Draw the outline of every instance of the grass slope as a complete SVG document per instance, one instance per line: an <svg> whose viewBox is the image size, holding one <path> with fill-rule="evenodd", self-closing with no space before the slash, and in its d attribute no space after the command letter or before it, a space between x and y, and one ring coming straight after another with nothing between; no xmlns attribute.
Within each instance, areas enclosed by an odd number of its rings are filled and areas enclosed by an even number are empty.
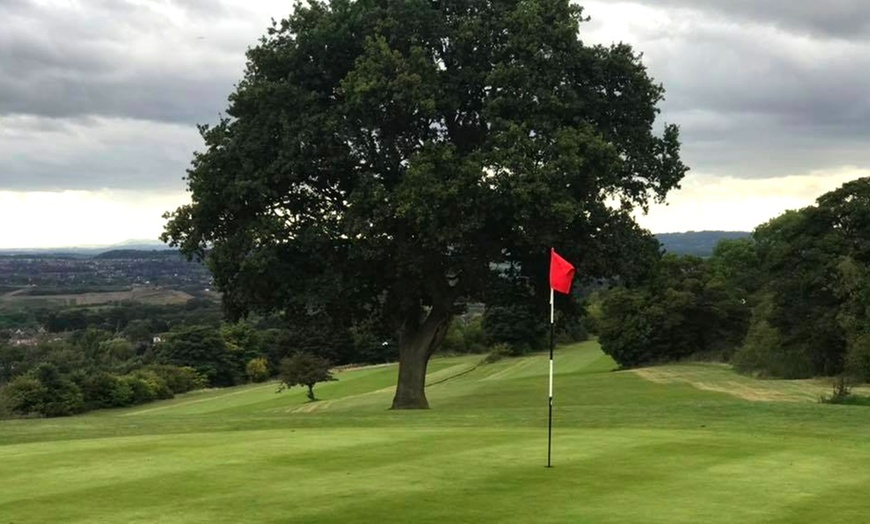
<svg viewBox="0 0 870 524"><path fill-rule="evenodd" d="M428 393L433 409L425 412L388 412L396 368L387 366L340 372L338 381L316 387L320 402L307 403L302 389L276 394L274 384L201 392L133 409L107 411L66 419L0 422L0 522L595 522L712 522L863 522L870 507L865 495L870 485L870 410L801 401L751 401L725 391L736 376L718 367L688 366L689 380L665 380L632 372L611 372L614 364L592 343L557 350L554 468L546 470L546 357L535 356L476 367L480 357L440 358L431 363L429 381ZM796 385L784 382L763 385L791 391ZM699 388L697 383L720 385L720 391Z"/></svg>

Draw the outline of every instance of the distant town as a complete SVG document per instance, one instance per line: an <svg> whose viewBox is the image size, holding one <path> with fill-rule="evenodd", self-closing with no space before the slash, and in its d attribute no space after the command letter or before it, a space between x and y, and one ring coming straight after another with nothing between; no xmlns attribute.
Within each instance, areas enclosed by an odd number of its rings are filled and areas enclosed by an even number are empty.
<svg viewBox="0 0 870 524"><path fill-rule="evenodd" d="M43 295L57 292L114 291L136 285L169 287L184 291L196 291L205 290L209 287L211 279L209 272L203 265L188 261L174 251L150 251L118 250L87 257L61 254L28 254L0 255L0 294L14 292L24 295L32 294Z"/></svg>

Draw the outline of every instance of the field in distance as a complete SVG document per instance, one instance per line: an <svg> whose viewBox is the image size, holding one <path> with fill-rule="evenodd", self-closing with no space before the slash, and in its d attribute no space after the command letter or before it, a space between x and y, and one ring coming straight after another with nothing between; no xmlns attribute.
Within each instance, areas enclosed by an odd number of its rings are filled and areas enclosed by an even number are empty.
<svg viewBox="0 0 870 524"><path fill-rule="evenodd" d="M542 354L479 366L480 356L437 358L430 364L428 396L434 409L426 411L388 411L397 369L393 365L339 371L339 381L316 386L319 402L307 403L302 388L278 393L274 383L192 393L164 402L64 419L0 421L0 522L556 522L589 523L863 522L870 508L870 408L818 404L816 398L826 385L812 381L760 381L735 375L723 366L687 364L634 372L613 372L614 364L593 342L557 349L552 470L546 468L547 360Z"/></svg>
<svg viewBox="0 0 870 524"><path fill-rule="evenodd" d="M23 288L0 294L0 306L32 306L36 305L57 306L89 306L123 302L135 302L156 305L163 305L182 304L193 298L190 294L178 290L159 288L151 286L135 286L128 289L115 291L75 293L47 294L39 294L39 289Z"/></svg>

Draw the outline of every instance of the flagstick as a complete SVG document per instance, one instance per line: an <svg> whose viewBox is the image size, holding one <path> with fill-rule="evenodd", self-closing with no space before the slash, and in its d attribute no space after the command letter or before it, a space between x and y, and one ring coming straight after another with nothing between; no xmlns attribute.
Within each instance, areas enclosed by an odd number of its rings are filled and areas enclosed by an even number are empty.
<svg viewBox="0 0 870 524"><path fill-rule="evenodd" d="M552 428L553 398L553 377L554 359L553 355L554 345L554 291L552 287L550 289L550 338L549 361L549 403L548 426L548 441L547 468L551 468Z"/></svg>

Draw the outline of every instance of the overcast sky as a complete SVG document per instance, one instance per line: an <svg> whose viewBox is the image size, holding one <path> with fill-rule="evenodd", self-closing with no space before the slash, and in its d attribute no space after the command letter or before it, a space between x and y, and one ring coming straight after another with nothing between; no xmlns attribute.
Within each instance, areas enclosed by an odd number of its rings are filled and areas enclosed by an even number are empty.
<svg viewBox="0 0 870 524"><path fill-rule="evenodd" d="M163 227L162 213L187 201L182 176L200 142L195 124L215 121L244 68L244 51L263 34L271 19L287 15L290 0L0 0L0 248L108 244L132 238L156 239ZM644 53L644 61L667 92L661 121L681 125L684 160L693 170L666 206L657 206L638 220L654 232L712 229L748 230L788 209L811 204L817 196L870 171L870 0L638 0L630 2L590 1L582 3L593 20L582 27L581 38L588 43L628 42Z"/></svg>

